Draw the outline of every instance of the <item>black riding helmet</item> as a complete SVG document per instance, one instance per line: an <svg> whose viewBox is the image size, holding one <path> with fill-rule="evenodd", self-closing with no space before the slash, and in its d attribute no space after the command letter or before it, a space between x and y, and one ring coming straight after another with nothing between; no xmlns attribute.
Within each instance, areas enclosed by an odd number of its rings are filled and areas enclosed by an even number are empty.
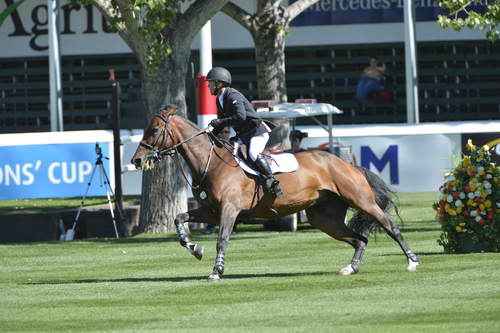
<svg viewBox="0 0 500 333"><path fill-rule="evenodd" d="M230 72L226 69L222 67L213 67L208 73L206 79L208 81L220 81L226 83L227 85L231 85L232 80Z"/></svg>

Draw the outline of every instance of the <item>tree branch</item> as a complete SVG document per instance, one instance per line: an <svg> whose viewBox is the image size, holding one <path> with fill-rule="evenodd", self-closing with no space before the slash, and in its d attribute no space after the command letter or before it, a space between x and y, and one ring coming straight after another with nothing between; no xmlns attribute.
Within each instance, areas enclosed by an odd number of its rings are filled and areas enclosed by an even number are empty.
<svg viewBox="0 0 500 333"><path fill-rule="evenodd" d="M246 29L250 31L251 31L252 27L251 18L252 20L252 15L240 7L231 2L228 2L222 9L221 11L225 14L233 19Z"/></svg>
<svg viewBox="0 0 500 333"><path fill-rule="evenodd" d="M288 6L287 11L290 21L292 20L310 6L318 2L320 0L299 0Z"/></svg>
<svg viewBox="0 0 500 333"><path fill-rule="evenodd" d="M262 11L266 9L264 8L275 8L280 6L282 1L283 0L257 0L257 12L261 12Z"/></svg>
<svg viewBox="0 0 500 333"><path fill-rule="evenodd" d="M178 37L181 39L187 39L192 40L194 37L200 30L229 0L195 0L189 7L179 18L177 22L178 26Z"/></svg>
<svg viewBox="0 0 500 333"><path fill-rule="evenodd" d="M121 13L121 17L124 18L124 22L119 22L116 26L118 32L130 49L138 55L140 62L144 59L145 50L138 49L138 46L145 44L139 32L138 28L139 28L137 19L134 19L134 16L132 12L131 3L125 0L117 0L116 2L119 8L119 12L114 9L111 0L91 0L92 4L110 21L111 19L120 17L119 13Z"/></svg>

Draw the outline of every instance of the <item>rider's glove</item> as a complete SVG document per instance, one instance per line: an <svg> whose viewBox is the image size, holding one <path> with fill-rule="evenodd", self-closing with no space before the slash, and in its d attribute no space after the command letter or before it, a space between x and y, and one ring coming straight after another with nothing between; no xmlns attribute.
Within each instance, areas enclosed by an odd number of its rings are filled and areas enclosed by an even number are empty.
<svg viewBox="0 0 500 333"><path fill-rule="evenodd" d="M221 127L223 126L223 120L221 119L214 119L210 121L209 125L213 127L216 130Z"/></svg>

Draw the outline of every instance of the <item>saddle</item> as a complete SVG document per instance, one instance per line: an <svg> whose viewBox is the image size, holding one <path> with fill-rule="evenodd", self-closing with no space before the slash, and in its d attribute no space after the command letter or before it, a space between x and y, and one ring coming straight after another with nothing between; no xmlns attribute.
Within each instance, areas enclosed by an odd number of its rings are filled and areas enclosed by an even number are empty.
<svg viewBox="0 0 500 333"><path fill-rule="evenodd" d="M298 169L299 165L294 155L290 153L284 153L280 143L276 145L265 149L262 154L267 158L273 174L280 173L285 173L292 172ZM259 168L255 164L255 162L250 159L248 155L248 147L243 143L235 142L233 148L233 154L240 167L246 172L253 175L260 176Z"/></svg>

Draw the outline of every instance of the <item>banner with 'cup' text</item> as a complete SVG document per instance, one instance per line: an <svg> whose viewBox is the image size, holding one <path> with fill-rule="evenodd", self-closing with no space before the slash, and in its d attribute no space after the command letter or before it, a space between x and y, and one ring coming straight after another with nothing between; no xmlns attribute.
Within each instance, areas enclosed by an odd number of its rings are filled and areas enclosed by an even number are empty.
<svg viewBox="0 0 500 333"><path fill-rule="evenodd" d="M44 144L12 146L0 146L0 200L13 199L73 197L81 196L85 193L93 171L97 166L98 157L96 143L69 143L67 144ZM90 196L101 196L106 195L106 188L104 184L104 174L99 172L97 167L88 194ZM110 164L107 158L110 150L109 142L99 143L102 153L102 164L107 176L110 177Z"/></svg>

